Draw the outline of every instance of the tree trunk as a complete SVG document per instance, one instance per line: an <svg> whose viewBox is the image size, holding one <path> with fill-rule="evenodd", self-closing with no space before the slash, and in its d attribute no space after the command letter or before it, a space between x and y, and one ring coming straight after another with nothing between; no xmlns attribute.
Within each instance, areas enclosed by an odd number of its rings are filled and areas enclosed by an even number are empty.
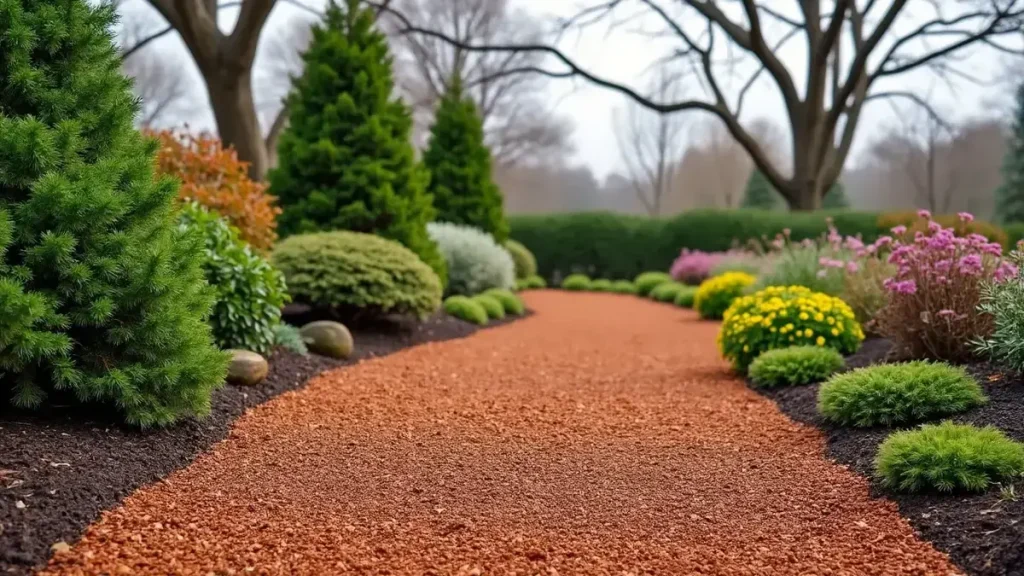
<svg viewBox="0 0 1024 576"><path fill-rule="evenodd" d="M249 175L254 180L261 181L265 178L268 167L268 154L266 144L262 136L252 91L251 74L248 69L237 74L231 74L218 69L214 74L205 74L212 109L221 139L225 146L233 146L238 154L239 159L249 163Z"/></svg>
<svg viewBox="0 0 1024 576"><path fill-rule="evenodd" d="M790 209L793 211L812 211L821 209L822 195L813 182L807 182L802 186L796 190L795 201L790 203Z"/></svg>

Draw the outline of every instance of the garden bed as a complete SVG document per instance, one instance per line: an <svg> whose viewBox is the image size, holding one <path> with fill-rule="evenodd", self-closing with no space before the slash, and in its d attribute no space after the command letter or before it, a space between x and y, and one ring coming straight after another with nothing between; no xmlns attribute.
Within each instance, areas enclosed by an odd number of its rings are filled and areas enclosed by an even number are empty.
<svg viewBox="0 0 1024 576"><path fill-rule="evenodd" d="M305 357L279 349L269 359L271 367L268 378L258 386L246 388L226 385L214 394L210 417L200 421L189 421L163 429L141 431L118 424L115 416L105 416L92 411L84 415L81 408L57 406L42 412L23 412L3 407L0 411L0 573L26 574L49 558L52 546L59 542L72 543L104 510L112 507L137 488L160 479L192 462L198 455L226 436L234 421L250 407L263 403L282 393L300 388L312 377L325 370L352 364L362 359L386 355L417 344L466 337L480 328L442 314L422 323L382 322L352 328L357 352L351 360L339 361L313 355ZM520 318L511 318L505 321L489 323L489 328Z"/></svg>
<svg viewBox="0 0 1024 576"><path fill-rule="evenodd" d="M980 495L901 494L882 489L873 476L875 455L879 445L892 430L882 428L858 429L831 425L822 419L816 408L819 384L788 388L758 389L761 394L775 401L783 412L794 420L820 428L827 438L829 457L872 479L871 491L875 496L888 498L897 503L901 512L922 536L950 555L953 560L970 574L981 576L1024 576L1024 490L1014 496L997 488ZM957 422L996 426L1016 441L1024 441L1024 378L998 370L985 362L965 367L978 381L990 400L987 404L951 418ZM847 366L853 368L883 362L889 350L889 342L879 339L865 341L860 351L847 359Z"/></svg>

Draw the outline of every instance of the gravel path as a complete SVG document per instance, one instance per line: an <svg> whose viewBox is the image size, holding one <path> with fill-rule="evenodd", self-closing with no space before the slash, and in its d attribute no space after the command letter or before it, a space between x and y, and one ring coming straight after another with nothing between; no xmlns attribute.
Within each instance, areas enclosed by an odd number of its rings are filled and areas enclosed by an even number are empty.
<svg viewBox="0 0 1024 576"><path fill-rule="evenodd" d="M540 292L526 296L535 317L461 340L429 344L323 375L301 391L283 395L240 418L228 439L188 468L131 496L121 507L104 515L70 551L58 553L44 574L414 574L418 575L533 574L939 575L956 573L944 556L916 538L890 502L869 499L866 481L823 458L823 440L817 432L791 422L727 371L714 346L716 324L700 322L689 312L634 298L613 295Z"/></svg>

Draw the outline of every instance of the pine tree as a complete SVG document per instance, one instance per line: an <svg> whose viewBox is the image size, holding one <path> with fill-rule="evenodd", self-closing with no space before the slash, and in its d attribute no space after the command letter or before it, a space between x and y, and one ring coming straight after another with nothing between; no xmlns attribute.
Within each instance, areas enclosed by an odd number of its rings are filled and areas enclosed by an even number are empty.
<svg viewBox="0 0 1024 576"><path fill-rule="evenodd" d="M1003 162L1002 173L1003 181L996 193L996 212L1004 223L1024 222L1024 81L1017 88L1015 111L1006 153Z"/></svg>
<svg viewBox="0 0 1024 576"><path fill-rule="evenodd" d="M503 201L500 190L491 178L491 154L484 142L483 124L473 101L463 95L460 79L456 78L440 102L423 162L432 175L429 190L438 213L437 220L476 227L491 234L499 243L508 238L509 227L503 212Z"/></svg>
<svg viewBox="0 0 1024 576"><path fill-rule="evenodd" d="M837 181L828 190L822 200L822 207L825 209L844 209L849 208L849 201L845 192L845 188L841 182Z"/></svg>
<svg viewBox="0 0 1024 576"><path fill-rule="evenodd" d="M774 210L783 208L785 204L780 195L774 188L765 176L760 170L754 169L749 178L741 205L742 208L748 208L768 210Z"/></svg>
<svg viewBox="0 0 1024 576"><path fill-rule="evenodd" d="M228 358L213 346L210 327L205 323L212 301L200 267L200 239L179 229L173 207L177 187L171 180L153 180L155 141L147 141L131 127L138 108L128 81L120 73L121 61L109 31L116 17L111 5L92 6L85 0L0 0L0 390L19 406L33 407L47 400L97 402L114 407L130 422L146 427L209 411L211 390L222 383Z"/></svg>
<svg viewBox="0 0 1024 576"><path fill-rule="evenodd" d="M271 191L278 196L283 212L278 221L278 230L282 235L323 230L348 230L379 235L405 244L444 279L445 266L441 255L426 233L426 225L436 215L426 190L430 175L417 163L410 139L412 124L409 108L393 97L392 61L385 36L374 28L374 11L359 7L359 0L346 0L346 6L331 3L321 24L314 27L312 42L304 56L305 70L288 97L289 127L279 138L279 167L270 173Z"/></svg>

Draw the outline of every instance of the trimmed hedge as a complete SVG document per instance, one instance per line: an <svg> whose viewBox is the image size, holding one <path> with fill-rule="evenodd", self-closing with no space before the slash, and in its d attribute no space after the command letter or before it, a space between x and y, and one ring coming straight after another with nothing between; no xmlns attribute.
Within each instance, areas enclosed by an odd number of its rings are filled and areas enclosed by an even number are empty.
<svg viewBox="0 0 1024 576"><path fill-rule="evenodd" d="M510 218L511 237L525 245L537 258L539 275L556 282L573 273L584 273L591 277L632 278L645 271L667 270L682 248L709 251L725 251L737 243L774 236L789 228L792 239L816 238L827 232L826 217L832 217L840 232L849 235L861 234L865 241L872 241L887 231L878 228L879 214L870 212L832 211L797 213L756 210L694 210L669 218L654 219L640 216L600 212L516 216Z"/></svg>

